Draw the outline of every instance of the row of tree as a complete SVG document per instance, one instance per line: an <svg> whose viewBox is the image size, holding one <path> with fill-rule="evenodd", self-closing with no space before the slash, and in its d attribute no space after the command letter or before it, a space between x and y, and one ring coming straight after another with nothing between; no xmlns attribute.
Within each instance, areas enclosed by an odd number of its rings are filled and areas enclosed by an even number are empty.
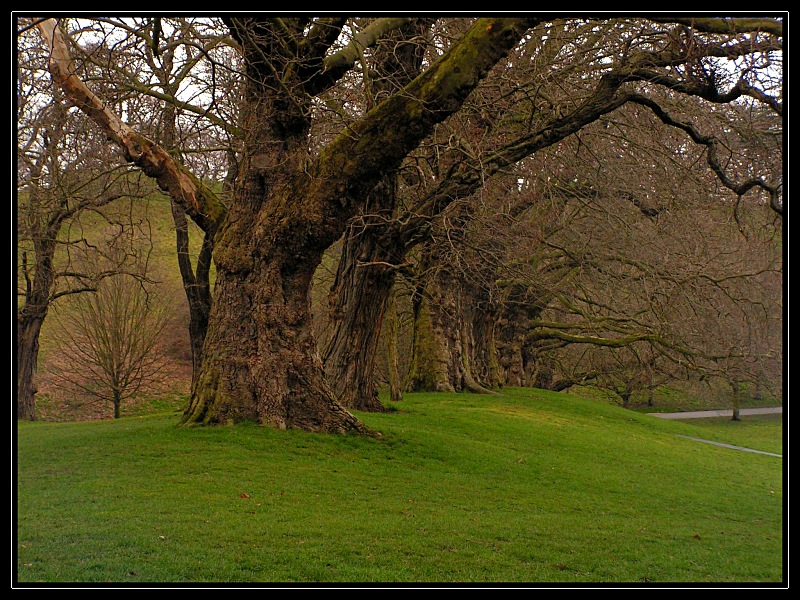
<svg viewBox="0 0 800 600"><path fill-rule="evenodd" d="M39 332L53 299L98 288L98 282L130 266L135 252L113 252L115 269L76 269L81 252L98 252L77 227L86 210L109 215L109 236L134 230L137 223L103 207L147 195L153 184L170 198L176 234L176 254L186 294L193 368L191 401L182 421L193 425L253 419L267 425L333 432L368 431L348 409L381 410L375 382L384 377L397 400L404 389L489 391L504 384L560 388L589 383L613 390L626 404L632 395L682 377L722 378L733 387L780 388L782 319L782 19L566 18L535 15L515 19L298 17L18 19L18 228L20 277L18 401L20 417L35 419L35 376ZM311 303L314 283L331 285L325 307ZM198 226L202 238L191 249L189 219ZM335 270L326 282L320 265L333 257Z"/></svg>

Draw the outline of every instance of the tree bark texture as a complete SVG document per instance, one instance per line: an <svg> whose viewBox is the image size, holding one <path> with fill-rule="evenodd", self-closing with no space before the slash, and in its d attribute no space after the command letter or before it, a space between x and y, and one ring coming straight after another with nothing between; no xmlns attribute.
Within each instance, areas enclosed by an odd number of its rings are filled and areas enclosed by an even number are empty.
<svg viewBox="0 0 800 600"><path fill-rule="evenodd" d="M293 194L302 187L293 182L291 172L263 164L270 159L289 166L304 153L295 140L283 139L274 155L268 154L269 144L254 144L244 158L245 168L235 200L216 238L214 253L217 276L200 369L183 422L195 424L213 424L250 420L274 427L330 432L367 431L360 422L336 402L324 376L311 326L310 295L311 280L326 245L314 246L316 230L301 219L291 219Z"/></svg>
<svg viewBox="0 0 800 600"><path fill-rule="evenodd" d="M237 272L219 267L215 298L212 308L200 375L194 386L191 403L183 420L194 423L223 423L250 420L283 429L289 427L328 432L366 431L362 425L336 402L325 380L315 340L311 334L308 289L315 264L294 264L289 260L273 260L256 266L251 272Z"/></svg>
<svg viewBox="0 0 800 600"><path fill-rule="evenodd" d="M397 174L393 171L385 174L366 198L362 215L350 223L345 234L343 248L334 283L329 294L330 314L334 329L324 351L324 367L335 396L343 406L364 411L381 412L385 410L378 398L374 373L382 325L396 276L394 267L405 260L406 249L391 221L397 200L398 190ZM406 85L419 74L425 47L415 38L426 33L429 23L422 19L412 19L376 46L372 54L372 66L368 84L368 104L370 108Z"/></svg>
<svg viewBox="0 0 800 600"><path fill-rule="evenodd" d="M414 298L414 326L412 359L407 387L407 391L468 391L476 393L490 393L486 386L498 381L496 351L493 347L493 326L486 327L485 319L489 316L478 306L480 290L465 284L442 268L434 277L430 277ZM480 381L477 372L484 373L484 381ZM480 335L481 329L489 335Z"/></svg>
<svg viewBox="0 0 800 600"><path fill-rule="evenodd" d="M330 316L334 324L334 329L324 352L325 372L336 397L343 406L363 411L380 412L385 410L379 399L374 379L375 364L383 321L396 276L396 270L391 266L397 255L402 257L404 253L402 247L393 250L381 246L382 238L369 232L369 228L363 228L354 223L349 228L344 240L342 255L330 296ZM391 243L391 236L385 236L387 240Z"/></svg>
<svg viewBox="0 0 800 600"><path fill-rule="evenodd" d="M38 390L36 380L37 367L39 351L39 334L44 320L44 316L30 317L18 316L18 336L17 409L17 418L33 421L36 420L35 402L35 396Z"/></svg>
<svg viewBox="0 0 800 600"><path fill-rule="evenodd" d="M311 325L310 294L312 276L334 234L324 228L320 206L307 205L315 199L304 170L308 157L306 141L310 124L308 120L308 98L296 97L293 103L276 94L270 68L263 64L255 49L244 44L249 76L246 86L244 116L246 131L243 164L234 200L216 237L214 251L217 277L200 369L183 422L195 424L231 423L248 420L282 429L289 428L329 432L368 431L356 418L337 403L325 379Z"/></svg>

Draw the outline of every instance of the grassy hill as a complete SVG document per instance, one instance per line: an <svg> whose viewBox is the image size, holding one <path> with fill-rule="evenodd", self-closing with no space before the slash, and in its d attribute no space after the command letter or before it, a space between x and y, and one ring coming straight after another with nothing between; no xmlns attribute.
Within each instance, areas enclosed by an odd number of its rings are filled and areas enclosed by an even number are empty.
<svg viewBox="0 0 800 600"><path fill-rule="evenodd" d="M297 583L442 584L580 585L606 583L652 586L665 583L779 586L784 578L783 459L701 443L680 436L697 437L782 454L782 419L747 417L740 423L669 421L574 396L529 389L513 389L494 397L459 394L410 394L388 414L357 414L382 435L379 439L273 430L252 425L193 429L178 427L178 412L77 423L19 422L17 433L16 577L21 586L60 583L145 585L167 584L255 583L281 585Z"/></svg>

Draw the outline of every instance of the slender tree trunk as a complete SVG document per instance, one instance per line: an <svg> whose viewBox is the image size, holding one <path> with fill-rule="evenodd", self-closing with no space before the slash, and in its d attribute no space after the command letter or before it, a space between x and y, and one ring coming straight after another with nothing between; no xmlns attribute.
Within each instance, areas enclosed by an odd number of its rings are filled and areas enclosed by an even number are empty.
<svg viewBox="0 0 800 600"><path fill-rule="evenodd" d="M398 402L402 400L402 388L399 367L398 344L398 317L396 296L397 292L393 290L389 298L389 305L387 309L387 330L386 334L387 344L387 370L389 383L390 399L393 402Z"/></svg>
<svg viewBox="0 0 800 600"><path fill-rule="evenodd" d="M36 264L32 274L27 263L27 253L23 252L22 267L26 283L25 302L17 314L18 352L17 392L18 418L34 421L36 417L35 395L38 391L36 377L38 368L39 346L39 338L42 326L49 311L50 299L55 280L53 264L56 234L61 225L55 220L46 232L39 231L33 226Z"/></svg>
<svg viewBox="0 0 800 600"><path fill-rule="evenodd" d="M45 316L24 317L18 315L18 368L17 379L18 387L17 392L18 418L32 421L36 420L35 401L35 395L38 391L36 378L39 350L39 336Z"/></svg>
<svg viewBox="0 0 800 600"><path fill-rule="evenodd" d="M197 269L193 272L189 250L189 238L188 221L184 210L173 201L171 201L172 214L176 229L177 258L189 309L189 333L192 363L192 387L198 377L203 345L207 329L211 303L211 294L209 278L213 243L213 232L205 232L202 244L197 260Z"/></svg>
<svg viewBox="0 0 800 600"><path fill-rule="evenodd" d="M622 390L618 392L618 393L622 400L622 406L627 409L630 405L631 390L627 388L623 388Z"/></svg>
<svg viewBox="0 0 800 600"><path fill-rule="evenodd" d="M198 377L201 360L202 349L208 325L208 321L211 304L210 273L215 227L211 226L205 230L201 247L196 260L196 269L193 269L189 248L189 227L186 212L173 195L170 195L171 212L175 226L177 259L189 310L189 334L192 363L192 386ZM174 154L178 153L177 142L177 109L172 103L165 103L162 112L163 128L161 141L164 147ZM231 192L233 182L237 176L235 156L232 151L228 153L228 172L224 184L226 191ZM161 84L172 94L178 96L177 84L165 79ZM172 50L161 58L172 65Z"/></svg>
<svg viewBox="0 0 800 600"><path fill-rule="evenodd" d="M732 390L733 404L732 421L740 421L740 387L737 381L734 381L730 383Z"/></svg>

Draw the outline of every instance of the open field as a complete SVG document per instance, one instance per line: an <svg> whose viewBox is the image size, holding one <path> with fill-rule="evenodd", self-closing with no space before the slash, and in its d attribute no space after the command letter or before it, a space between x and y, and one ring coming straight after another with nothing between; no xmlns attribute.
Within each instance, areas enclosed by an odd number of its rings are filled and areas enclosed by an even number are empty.
<svg viewBox="0 0 800 600"><path fill-rule="evenodd" d="M19 422L17 443L16 574L20 586L67 583L92 585L327 584L430 584L591 585L596 583L650 586L669 583L780 586L784 578L783 459L700 443L679 436L698 437L782 454L782 419L771 416L746 418L741 423L675 422L570 395L516 388L493 397L458 394L410 394L388 414L357 414L382 436L374 438L279 431L250 425L193 429L177 427L179 411L81 423Z"/></svg>

